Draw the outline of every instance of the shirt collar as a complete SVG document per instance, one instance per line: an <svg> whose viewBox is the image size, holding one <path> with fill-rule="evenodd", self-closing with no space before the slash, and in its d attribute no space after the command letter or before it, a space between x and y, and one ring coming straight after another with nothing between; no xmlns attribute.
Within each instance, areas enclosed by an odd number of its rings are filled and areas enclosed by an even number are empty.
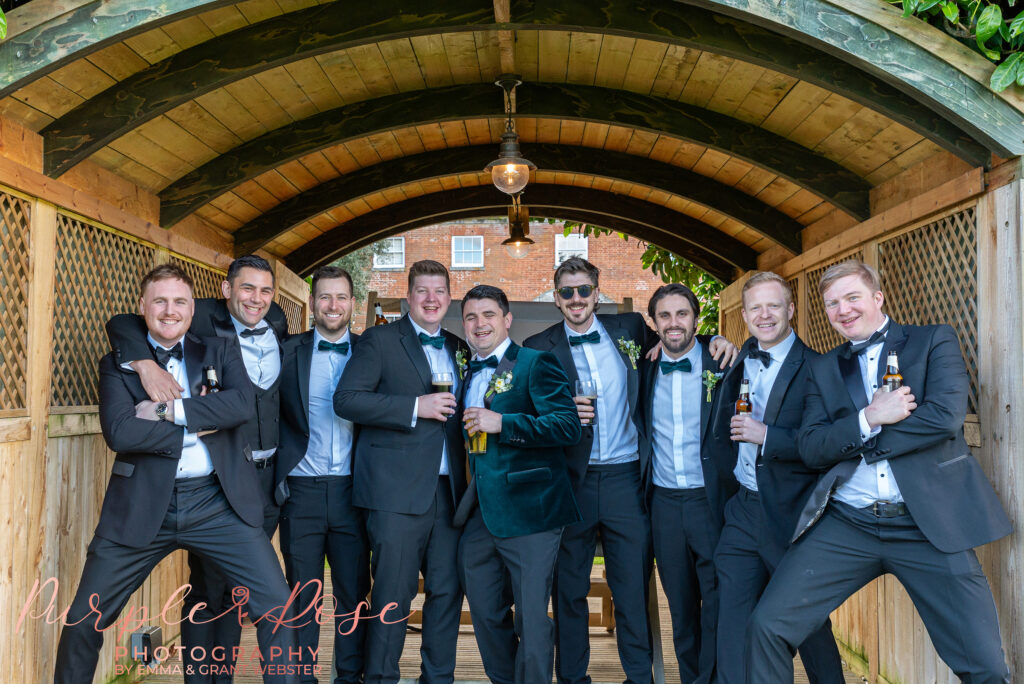
<svg viewBox="0 0 1024 684"><path fill-rule="evenodd" d="M411 323L415 333L421 333L433 337L443 335L442 329L443 328L439 327L436 333L431 333L426 330L422 327L417 324L410 315L408 318L409 322Z"/></svg>
<svg viewBox="0 0 1024 684"><path fill-rule="evenodd" d="M170 346L166 347L156 342L150 333L147 333L147 338L148 342L151 346L155 348L159 348L169 350L173 348L178 344L183 342L184 335L175 342Z"/></svg>
<svg viewBox="0 0 1024 684"><path fill-rule="evenodd" d="M678 358L674 359L669 356L666 350L662 349L661 360L672 361L678 361L684 359L689 359L691 363L691 367L694 369L699 369L702 359L702 344L696 339L692 348L685 354Z"/></svg>
<svg viewBox="0 0 1024 684"><path fill-rule="evenodd" d="M596 313L592 318L591 324L585 332L581 333L577 332L569 327L567 323L563 320L563 324L566 335L569 337L585 335L595 331L601 333L605 332L603 325L598 321Z"/></svg>
<svg viewBox="0 0 1024 684"><path fill-rule="evenodd" d="M757 346L759 350L768 352L774 361L780 362L784 361L795 343L796 337L795 331L791 330L789 335L782 341L771 348L766 350L761 347L759 342Z"/></svg>
<svg viewBox="0 0 1024 684"><path fill-rule="evenodd" d="M265 321L265 319L261 319L252 329L239 321L232 315L229 314L230 320L235 330L236 334L240 336L243 331L247 330L251 330L264 325L270 326Z"/></svg>
<svg viewBox="0 0 1024 684"><path fill-rule="evenodd" d="M328 341L319 332L316 328L314 328L313 349L317 350L320 341ZM337 340L336 343L350 342L351 334L351 329L348 327L342 337Z"/></svg>
<svg viewBox="0 0 1024 684"><path fill-rule="evenodd" d="M496 357L500 362L512 341L508 336L492 353L482 359L478 355L474 355L474 358L481 361L487 358Z"/></svg>
<svg viewBox="0 0 1024 684"><path fill-rule="evenodd" d="M883 320L879 327L874 332L879 332L886 328L890 321L889 317L887 315L883 315ZM884 338L887 334L888 330L883 335L883 339L870 346L873 347L883 343ZM852 343L862 342L864 340L851 340L851 344Z"/></svg>

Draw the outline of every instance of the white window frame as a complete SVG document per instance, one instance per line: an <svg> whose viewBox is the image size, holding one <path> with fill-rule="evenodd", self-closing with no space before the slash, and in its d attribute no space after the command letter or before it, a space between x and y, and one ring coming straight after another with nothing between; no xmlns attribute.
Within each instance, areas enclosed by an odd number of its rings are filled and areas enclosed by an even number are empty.
<svg viewBox="0 0 1024 684"><path fill-rule="evenodd" d="M385 255L373 254L373 270L404 270L405 266L405 252L404 237L391 237L383 239L389 241L398 241L390 243L400 245L400 250L388 250ZM382 263L379 257L386 256L396 256L400 256L399 263Z"/></svg>
<svg viewBox="0 0 1024 684"><path fill-rule="evenodd" d="M556 233L555 238L555 242L554 267L557 268L564 260L570 256L579 255L584 259L588 259L589 249L589 238L578 233L572 233L568 236ZM565 245L573 238L572 242L582 243L582 255L577 246ZM562 252L572 252L564 257L560 256Z"/></svg>
<svg viewBox="0 0 1024 684"><path fill-rule="evenodd" d="M482 235L453 235L451 241L451 268L456 269L482 269L484 266L484 243ZM478 246L479 260L475 262L468 262L458 263L456 260L456 243L461 240L470 240ZM469 250L462 249L461 252L465 253ZM474 255L478 250L473 250Z"/></svg>

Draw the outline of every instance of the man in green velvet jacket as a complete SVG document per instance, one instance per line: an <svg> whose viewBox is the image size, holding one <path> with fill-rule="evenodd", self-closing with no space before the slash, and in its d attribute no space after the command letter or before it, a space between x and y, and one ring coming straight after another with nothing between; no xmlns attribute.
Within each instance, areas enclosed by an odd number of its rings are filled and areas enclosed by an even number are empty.
<svg viewBox="0 0 1024 684"><path fill-rule="evenodd" d="M564 371L552 354L518 347L507 337L512 318L506 296L499 288L483 285L472 288L463 301L463 321L469 344L476 351L462 387L466 436L485 433L485 451L468 455L472 481L456 512L453 523L465 525L459 548L459 572L470 606L476 638L487 676L497 684L551 684L553 667L554 631L547 610L562 527L580 520L565 464L564 448L580 440L581 426ZM515 622L510 608L515 605Z"/></svg>

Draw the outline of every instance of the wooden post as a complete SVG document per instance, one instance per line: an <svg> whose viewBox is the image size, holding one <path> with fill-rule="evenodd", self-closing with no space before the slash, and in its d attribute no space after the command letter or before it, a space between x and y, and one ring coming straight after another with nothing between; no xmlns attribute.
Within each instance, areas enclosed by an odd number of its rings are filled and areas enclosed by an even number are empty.
<svg viewBox="0 0 1024 684"><path fill-rule="evenodd" d="M624 297L622 303L619 308L619 313L633 312L633 297Z"/></svg>
<svg viewBox="0 0 1024 684"><path fill-rule="evenodd" d="M28 336L28 408L32 427L29 440L25 445L23 463L8 465L16 470L18 484L23 488L17 494L22 504L8 512L17 511L14 542L20 547L14 554L15 560L13 575L15 595L24 601L37 578L41 583L50 577L62 575L59 565L56 512L50 504L62 482L50 478L52 462L47 457L47 424L50 404L56 246L56 210L53 205L37 200L32 203ZM30 648L14 648L10 672L20 672L25 681L45 681L51 679L59 629L40 620L27 620L23 626L25 639L15 639L15 643L27 644Z"/></svg>
<svg viewBox="0 0 1024 684"><path fill-rule="evenodd" d="M367 295L366 304L366 321L364 329L368 329L375 324L375 313L374 309L378 299L378 293L375 291L369 291Z"/></svg>
<svg viewBox="0 0 1024 684"><path fill-rule="evenodd" d="M1022 217L1024 213L1021 159L1012 161L1016 171L1009 183L992 189L980 198L977 210L978 256L979 403L982 443L978 456L1018 531L1014 534L983 549L981 556L994 591L1001 624L1004 650L1008 654L1012 680L1024 676L1024 631L1020 627L1024 614L1024 580L1018 570L1024 566L1024 537L1019 530L1024 517L1024 470L1020 466L1020 455L1024 446L1024 403L1021 399L1021 389L1024 384L1024 328L1021 309L1024 292L1022 272Z"/></svg>

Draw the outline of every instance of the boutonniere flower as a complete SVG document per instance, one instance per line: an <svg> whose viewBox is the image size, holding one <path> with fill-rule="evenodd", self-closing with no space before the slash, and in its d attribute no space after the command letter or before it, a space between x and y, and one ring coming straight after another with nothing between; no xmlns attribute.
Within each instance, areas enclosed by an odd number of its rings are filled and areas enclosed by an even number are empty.
<svg viewBox="0 0 1024 684"><path fill-rule="evenodd" d="M703 383L707 390L706 401L710 403L712 399L712 391L720 381L724 375L724 373L714 373L709 370L705 370L703 374Z"/></svg>
<svg viewBox="0 0 1024 684"><path fill-rule="evenodd" d="M633 370L637 370L637 366L636 363L639 357L640 349L634 340L629 340L620 337L617 341L618 349L628 357L631 363Z"/></svg>
<svg viewBox="0 0 1024 684"><path fill-rule="evenodd" d="M489 398L494 395L506 392L512 388L512 371L505 371L504 373L492 375L484 398Z"/></svg>
<svg viewBox="0 0 1024 684"><path fill-rule="evenodd" d="M460 380L464 379L468 366L466 350L461 349L456 352L455 358Z"/></svg>

